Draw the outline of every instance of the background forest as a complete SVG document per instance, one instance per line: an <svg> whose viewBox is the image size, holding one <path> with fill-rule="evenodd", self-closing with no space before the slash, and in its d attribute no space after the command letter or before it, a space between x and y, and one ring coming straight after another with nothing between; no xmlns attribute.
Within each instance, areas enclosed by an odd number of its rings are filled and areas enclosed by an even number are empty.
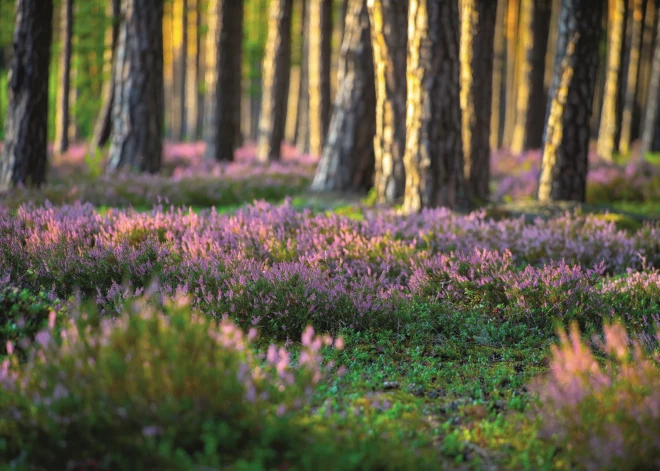
<svg viewBox="0 0 660 471"><path fill-rule="evenodd" d="M660 2L649 0L0 0L0 470L438 470L636 470L660 467Z"/></svg>

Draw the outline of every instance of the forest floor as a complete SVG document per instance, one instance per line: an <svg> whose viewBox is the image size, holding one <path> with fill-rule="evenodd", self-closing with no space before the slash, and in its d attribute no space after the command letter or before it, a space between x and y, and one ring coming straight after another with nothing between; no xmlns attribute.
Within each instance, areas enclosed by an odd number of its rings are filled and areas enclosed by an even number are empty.
<svg viewBox="0 0 660 471"><path fill-rule="evenodd" d="M52 183L42 190L21 189L0 199L0 358L0 384L0 470L5 458L8 469L118 469L132 455L131 469L573 469L597 465L606 457L617 470L629 468L636 444L612 439L612 428L633 440L638 432L625 406L599 421L591 408L606 396L580 374L593 370L590 354L575 343L563 345L564 357L553 351L559 331L576 321L600 365L617 365L590 342L609 322L620 318L632 336L653 352L658 350L653 335L660 319L660 237L658 181L652 173L597 168L588 205L540 205L510 196L524 190L496 177L497 204L464 216L439 209L417 216L398 215L395 208L379 208L370 196L320 195L306 192L316 160L287 148L283 162L264 168L251 162L249 147L238 153L237 163L219 165L202 162L200 145L168 144L164 176L102 175L101 161L76 147L52 168ZM234 340L226 344L254 372L284 358L268 349L271 342L288 350L296 380L280 390L266 388L254 406L229 406L235 390L219 386L218 394L203 389L223 372L188 340L197 322L188 313L152 330L149 323L97 330L99 320L137 316L142 299L168 313L162 299L185 296L211 330L224 313L245 332L255 326L259 338L248 349L262 359L252 363ZM321 346L324 377L317 384L302 373L310 342L303 333L306 325L344 340L342 349ZM660 375L652 372L638 380L632 402L642 403L658 394L645 388ZM562 393L561 368L569 368L580 381ZM303 408L289 407L280 421L280 406L303 400ZM505 155L497 166L503 172L515 159ZM225 367L242 378L238 364L227 361ZM623 452L614 458L592 444ZM70 348L61 347L61 328L66 334ZM248 383L236 383L237 391L249 391ZM80 327L72 335L70 319ZM609 386L618 395L618 379Z"/></svg>

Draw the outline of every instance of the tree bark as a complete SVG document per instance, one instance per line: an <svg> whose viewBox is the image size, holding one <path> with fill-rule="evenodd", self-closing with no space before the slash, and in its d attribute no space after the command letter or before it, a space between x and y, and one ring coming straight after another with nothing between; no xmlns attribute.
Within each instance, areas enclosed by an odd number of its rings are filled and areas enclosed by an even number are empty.
<svg viewBox="0 0 660 471"><path fill-rule="evenodd" d="M73 0L63 0L61 7L61 48L59 61L57 97L54 151L56 153L62 153L66 152L69 146L69 102L71 70L72 43L73 25Z"/></svg>
<svg viewBox="0 0 660 471"><path fill-rule="evenodd" d="M41 186L46 180L47 148L48 88L52 37L53 0L17 0L15 8L15 27L13 37L13 48L8 85L8 99L7 118L5 124L5 138L0 159L0 192L18 184Z"/></svg>
<svg viewBox="0 0 660 471"><path fill-rule="evenodd" d="M555 75L550 95L549 112L545 132L542 165L539 183L538 197L539 201L551 201L568 200L584 202L585 198L586 182L588 165L589 129L598 62L598 51L600 42L602 25L601 18L603 5L600 0L562 0L559 21L559 32L555 70Z"/></svg>
<svg viewBox="0 0 660 471"><path fill-rule="evenodd" d="M291 25L293 0L271 0L269 18L268 36L263 64L263 91L256 159L263 163L280 159L281 153L281 146L284 136L286 120L286 106L288 97L291 41Z"/></svg>
<svg viewBox="0 0 660 471"><path fill-rule="evenodd" d="M199 77L200 57L199 6L200 0L187 0L187 47L188 49L186 57L187 61L186 68L187 68L185 86L185 115L183 137L188 140L193 141L199 137L198 132L198 107L202 106L202 102L198 100L199 93L198 86Z"/></svg>
<svg viewBox="0 0 660 471"><path fill-rule="evenodd" d="M373 182L373 171L374 163L373 142L375 131L375 96L373 60L369 27L369 16L365 0L350 0L348 7L338 78L339 87L335 101L327 141L311 187L315 191L364 192L370 188Z"/></svg>
<svg viewBox="0 0 660 471"><path fill-rule="evenodd" d="M520 0L506 0L507 4L506 11L505 31L506 45L506 80L505 109L504 126L502 140L503 147L510 148L511 146L516 117L516 73L518 61L518 49L522 46L519 42L518 32L519 20L519 12Z"/></svg>
<svg viewBox="0 0 660 471"><path fill-rule="evenodd" d="M551 0L532 0L522 3L521 19L519 39L524 46L524 52L520 62L519 79L517 86L517 100L516 123L514 128L512 144L512 152L517 154L529 149L540 148L542 144L547 99L544 88L545 58L547 51L551 12Z"/></svg>
<svg viewBox="0 0 660 471"><path fill-rule="evenodd" d="M372 46L375 68L376 104L376 134L374 142L375 162L375 172L374 185L378 201L391 203L403 196L405 189L405 171L403 161L405 150L406 128L406 62L408 19L408 0L368 0L370 18Z"/></svg>
<svg viewBox="0 0 660 471"><path fill-rule="evenodd" d="M628 155L633 131L632 127L633 123L633 114L635 105L639 72L641 42L643 29L645 2L647 0L634 0L632 13L632 24L630 48L623 108L621 126L621 134L619 140L619 152L623 155Z"/></svg>
<svg viewBox="0 0 660 471"><path fill-rule="evenodd" d="M490 0L463 0L462 6L460 53L461 61L461 93L462 133L464 156L464 176L466 180L468 196L475 202L482 203L487 201L489 196L490 170L490 128L492 97L494 40L497 3Z"/></svg>
<svg viewBox="0 0 660 471"><path fill-rule="evenodd" d="M312 0L307 7L309 12L306 32L309 39L308 64L309 112L310 150L313 155L321 155L329 124L331 108L331 91L330 82L332 23L332 0Z"/></svg>
<svg viewBox="0 0 660 471"><path fill-rule="evenodd" d="M122 0L121 9L121 22L116 54L116 61L114 69L115 97L113 108L113 132L108 161L108 169L112 171L128 167L134 171L154 173L160 170L162 159L162 133L164 121L163 36L163 2L159 0Z"/></svg>
<svg viewBox="0 0 660 471"><path fill-rule="evenodd" d="M492 98L491 107L492 113L490 127L490 148L494 150L499 149L501 141L502 128L502 124L504 120L504 110L502 97L505 95L505 87L506 83L504 70L505 58L505 39L504 22L506 10L506 0L496 0L497 4L494 43Z"/></svg>
<svg viewBox="0 0 660 471"><path fill-rule="evenodd" d="M212 0L209 6L209 26L207 42L206 103L205 128L206 154L207 158L219 161L232 161L237 144L237 138L240 131L241 81L243 13L243 3L230 0Z"/></svg>
<svg viewBox="0 0 660 471"><path fill-rule="evenodd" d="M426 208L443 206L451 208L464 209L468 204L465 187L461 130L459 40L460 32L458 0L411 0L409 10L408 61L407 65L408 91L405 164L406 184L403 207L405 212L416 212Z"/></svg>
<svg viewBox="0 0 660 471"><path fill-rule="evenodd" d="M182 33L180 54L178 67L179 79L179 128L177 131L179 140L184 139L186 131L187 114L186 101L188 73L188 0L181 0L181 15L178 19L181 23L181 29Z"/></svg>
<svg viewBox="0 0 660 471"><path fill-rule="evenodd" d="M647 153L659 150L658 148L654 148L654 141L660 137L660 3L657 12L657 32L655 42L647 103L644 116L641 147L641 157L644 158Z"/></svg>
<svg viewBox="0 0 660 471"><path fill-rule="evenodd" d="M115 88L113 71L116 53L116 46L118 38L120 11L121 4L120 0L114 0L106 5L106 14L111 20L111 26L106 32L106 43L104 56L104 75L105 79L102 91L102 101L101 110L97 119L93 133L92 143L94 147L99 148L104 146L110 137L112 129L112 114Z"/></svg>
<svg viewBox="0 0 660 471"><path fill-rule="evenodd" d="M309 6L307 0L301 0L302 22L301 58L300 65L300 84L299 91L295 143L300 153L307 154L310 152L309 132L309 83L308 76L309 39L306 33L308 28L309 18Z"/></svg>

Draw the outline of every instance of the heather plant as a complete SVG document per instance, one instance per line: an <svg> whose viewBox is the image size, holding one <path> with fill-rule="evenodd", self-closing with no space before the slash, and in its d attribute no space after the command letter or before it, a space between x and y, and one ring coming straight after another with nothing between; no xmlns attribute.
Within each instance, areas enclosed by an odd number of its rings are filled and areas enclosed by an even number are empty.
<svg viewBox="0 0 660 471"><path fill-rule="evenodd" d="M572 464L582 469L614 469L618 470L657 469L660 465L660 440L657 423L660 418L660 371L656 356L646 351L639 340L629 338L623 325L616 323L604 327L604 341L594 340L609 360L603 366L593 351L581 338L577 325L573 324L568 335L561 329L559 333L560 344L553 347L549 376L539 386L538 418L542 436L556 444L566 452Z"/></svg>

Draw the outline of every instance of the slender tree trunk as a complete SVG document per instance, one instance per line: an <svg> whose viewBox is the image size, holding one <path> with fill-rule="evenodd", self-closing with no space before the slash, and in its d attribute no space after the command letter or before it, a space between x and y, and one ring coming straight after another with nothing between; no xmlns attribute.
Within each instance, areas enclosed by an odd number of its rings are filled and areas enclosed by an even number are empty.
<svg viewBox="0 0 660 471"><path fill-rule="evenodd" d="M0 156L0 192L18 184L39 186L45 182L47 161L47 131L49 71L52 39L53 4L52 0L17 0L15 8L15 27L13 37L13 52L11 61L8 88L8 104L3 146Z"/></svg>
<svg viewBox="0 0 660 471"><path fill-rule="evenodd" d="M626 0L610 0L608 11L608 52L605 88L598 137L597 152L600 157L606 160L611 160L614 147L617 124L617 113L619 81L622 74L621 61L624 38L624 30L626 18Z"/></svg>
<svg viewBox="0 0 660 471"><path fill-rule="evenodd" d="M198 88L200 59L199 36L199 17L198 12L200 0L187 0L187 43L185 93L185 103L184 107L185 119L181 119L185 127L182 134L186 140L193 141L198 138L197 129L198 106L200 106L200 102L198 102Z"/></svg>
<svg viewBox="0 0 660 471"><path fill-rule="evenodd" d="M494 40L497 3L490 0L462 0L463 8L461 22L461 95L462 123L462 134L464 154L464 175L466 180L468 195L476 202L482 203L488 200L490 177L490 128L492 97Z"/></svg>
<svg viewBox="0 0 660 471"><path fill-rule="evenodd" d="M632 140L641 139L643 131L643 124L651 77L652 62L654 53L654 39L656 31L656 2L652 1L647 1L646 6L640 53L640 60L638 90L636 95L635 108L633 118L633 132L631 136Z"/></svg>
<svg viewBox="0 0 660 471"><path fill-rule="evenodd" d="M374 161L373 142L375 131L375 101L374 72L368 14L366 0L350 0L346 17L345 33L341 51L340 67L338 80L339 86L334 105L327 141L312 184L312 191L337 191L364 192L372 186Z"/></svg>
<svg viewBox="0 0 660 471"><path fill-rule="evenodd" d="M188 0L181 0L181 15L178 19L181 23L181 31L182 35L179 62L179 110L180 114L179 119L179 128L177 131L179 140L184 139L186 131L187 113L186 100L188 73Z"/></svg>
<svg viewBox="0 0 660 471"><path fill-rule="evenodd" d="M289 85L290 54L291 44L291 25L293 0L271 0L267 43L263 66L263 92L256 160L264 163L280 159L286 121L286 107Z"/></svg>
<svg viewBox="0 0 660 471"><path fill-rule="evenodd" d="M497 0L496 21L495 25L493 69L492 96L492 101L491 108L492 112L490 128L490 148L494 150L499 149L501 141L503 114L502 98L505 93L505 76L504 72L505 56L505 37L504 24L506 9L506 0Z"/></svg>
<svg viewBox="0 0 660 471"><path fill-rule="evenodd" d="M241 83L243 8L242 3L229 0L211 0L208 11L209 25L207 46L206 101L205 131L206 151L207 158L219 161L232 161L237 144L237 137L240 130Z"/></svg>
<svg viewBox="0 0 660 471"><path fill-rule="evenodd" d="M654 148L654 139L660 138L660 5L659 3L657 14L657 32L656 36L650 77L649 90L643 124L641 148L641 158L650 152L658 149Z"/></svg>
<svg viewBox="0 0 660 471"><path fill-rule="evenodd" d="M405 189L405 173L403 161L405 150L406 128L406 66L408 6L408 0L368 0L371 26L371 35L375 69L376 101L376 134L374 142L375 162L375 175L374 184L378 201L391 203L403 196Z"/></svg>
<svg viewBox="0 0 660 471"><path fill-rule="evenodd" d="M203 9L202 4L207 5L206 0L197 0L196 14L197 16L197 33L196 44L198 52L197 59L197 86L196 84L197 98L196 134L196 139L202 139L204 130L204 120L205 108L204 104L205 100L204 91L199 85L203 79L205 79L207 67L206 62L207 53L206 50L206 37L208 33L203 34L203 30L208 25L202 22L202 18L208 16L205 9Z"/></svg>
<svg viewBox="0 0 660 471"><path fill-rule="evenodd" d="M587 0L562 0L555 70L555 76L550 95L549 113L544 140L543 155L538 194L539 201L556 201L561 200L584 201L588 166L589 128L598 62L602 23L602 2Z"/></svg>
<svg viewBox="0 0 660 471"><path fill-rule="evenodd" d="M296 145L299 151L304 154L310 153L309 102L309 35L303 34L302 45L299 97L298 105L296 139ZM310 13L308 0L302 0L303 33L308 30L309 18Z"/></svg>
<svg viewBox="0 0 660 471"><path fill-rule="evenodd" d="M310 137L310 149L312 154L321 155L329 124L331 107L330 102L331 89L330 84L332 26L332 0L313 0L308 4L309 16L307 34L309 41L309 69L308 73Z"/></svg>
<svg viewBox="0 0 660 471"><path fill-rule="evenodd" d="M66 152L69 146L69 104L70 82L73 24L73 0L62 0L60 20L61 24L61 49L59 61L57 97L54 151L56 153L62 153Z"/></svg>
<svg viewBox="0 0 660 471"><path fill-rule="evenodd" d="M443 206L451 208L466 208L468 203L466 195L461 130L459 41L460 33L458 0L411 0L409 10L409 38L407 71L408 89L405 165L406 181L403 209L407 212L415 212L425 208Z"/></svg>
<svg viewBox="0 0 660 471"><path fill-rule="evenodd" d="M516 117L516 71L518 50L520 46L518 40L519 12L520 0L507 0L507 5L505 29L506 41L506 84L505 107L505 114L502 144L507 148L511 147L512 140Z"/></svg>
<svg viewBox="0 0 660 471"><path fill-rule="evenodd" d="M621 135L619 141L619 152L623 155L627 155L630 151L631 138L632 134L633 115L636 97L639 72L640 56L640 51L644 17L645 0L634 0L632 15L632 26L629 58L623 108L621 127Z"/></svg>
<svg viewBox="0 0 660 471"><path fill-rule="evenodd" d="M517 88L517 101L516 120L513 134L512 151L517 154L529 149L540 148L542 144L547 99L544 88L545 62L550 24L551 10L551 0L530 0L522 3L520 31L519 38L524 47L524 52L521 58L519 80Z"/></svg>
<svg viewBox="0 0 660 471"><path fill-rule="evenodd" d="M163 0L122 0L120 33L118 39L114 72L115 80L115 97L113 109L113 132L108 161L108 170L129 168L135 171L155 173L160 170L162 159L162 134L164 117L163 48Z"/></svg>

